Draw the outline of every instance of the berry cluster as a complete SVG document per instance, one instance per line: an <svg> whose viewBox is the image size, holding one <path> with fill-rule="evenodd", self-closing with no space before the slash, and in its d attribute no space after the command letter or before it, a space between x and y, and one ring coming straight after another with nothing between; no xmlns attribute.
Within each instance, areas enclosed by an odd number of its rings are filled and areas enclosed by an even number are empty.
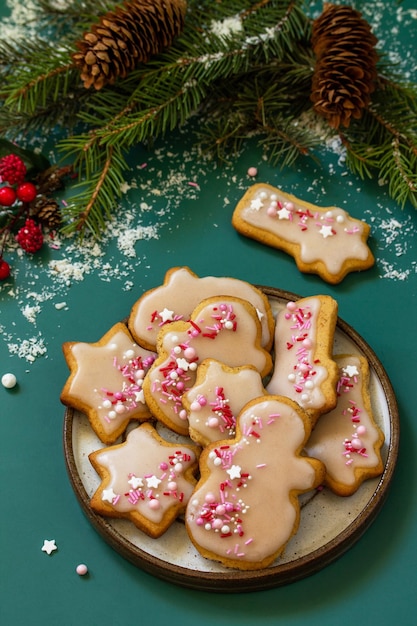
<svg viewBox="0 0 417 626"><path fill-rule="evenodd" d="M10 266L3 258L3 251L6 241L12 230L22 218L26 219L23 225L18 231L15 239L24 251L32 254L40 250L43 244L43 236L41 227L35 221L29 217L29 203L33 202L37 196L38 192L36 185L32 182L26 180L27 169L22 159L13 153L0 158L0 212L3 208L3 214L6 218L6 225L0 229L0 233L3 237L0 243L0 280L4 280L10 276Z"/></svg>
<svg viewBox="0 0 417 626"><path fill-rule="evenodd" d="M25 165L21 158L13 154L0 158L0 174L1 182L7 184L0 188L0 205L4 207L11 207L17 200L25 203L33 201L37 194L36 186L31 182L25 181L27 170Z"/></svg>

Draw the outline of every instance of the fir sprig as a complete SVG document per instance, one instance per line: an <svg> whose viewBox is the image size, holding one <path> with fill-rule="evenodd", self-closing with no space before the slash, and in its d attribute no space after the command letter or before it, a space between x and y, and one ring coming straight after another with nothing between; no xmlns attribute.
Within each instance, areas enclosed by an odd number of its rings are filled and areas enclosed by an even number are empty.
<svg viewBox="0 0 417 626"><path fill-rule="evenodd" d="M417 85L397 82L398 78L394 74L392 79L381 78L371 103L367 108L363 117L345 133L339 133L346 150L347 164L351 171L363 178L372 178L375 171L381 183L387 183L389 195L403 207L408 201L417 209Z"/></svg>
<svg viewBox="0 0 417 626"><path fill-rule="evenodd" d="M312 24L302 0L189 0L185 29L169 49L134 70L124 79L99 91L84 89L72 59L76 41L101 14L114 8L118 3L111 0L71 0L62 5L50 0L38 0L40 35L28 41L0 42L0 134L13 139L29 132L48 132L60 124L63 137L56 146L64 161L72 161L79 178L70 204L65 210L66 230L81 232L88 230L99 236L119 197L127 168L126 154L133 146L150 142L181 126L194 115L200 118L198 140L202 147L224 161L240 150L248 138L257 137L271 162L284 166L292 165L300 155L315 157L315 149L327 138L338 132L346 152L346 163L355 174L387 181L389 194L403 206L408 200L417 207L416 175L417 147L417 88L398 79L387 64L379 63L379 81L361 120L353 120L348 130L334 131L320 123L320 134L315 127L310 92L315 62L310 42ZM227 18L233 22L234 28L218 29Z"/></svg>

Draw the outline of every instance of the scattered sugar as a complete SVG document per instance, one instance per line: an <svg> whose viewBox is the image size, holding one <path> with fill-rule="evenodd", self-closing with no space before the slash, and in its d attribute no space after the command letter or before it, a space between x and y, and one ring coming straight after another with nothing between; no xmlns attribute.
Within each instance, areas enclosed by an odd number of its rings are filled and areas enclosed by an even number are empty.
<svg viewBox="0 0 417 626"><path fill-rule="evenodd" d="M26 359L29 363L33 363L38 357L46 355L47 349L44 338L39 332L38 334L29 338L13 343L8 343L8 347L10 355L16 355L22 359Z"/></svg>
<svg viewBox="0 0 417 626"><path fill-rule="evenodd" d="M23 315L30 323L35 324L36 322L36 318L37 314L41 311L41 307L38 305L33 306L27 305L23 307L22 312Z"/></svg>
<svg viewBox="0 0 417 626"><path fill-rule="evenodd" d="M42 260L41 256L27 257L14 242L9 242L6 253L13 270L14 283L5 281L0 284L0 301L4 300L14 308L9 323L0 323L0 335L10 354L32 363L47 356L47 344L42 325L42 310L48 306L48 319L52 312L57 315L68 309L69 290L91 275L105 283L120 282L122 290L129 291L134 287L134 271L142 264L147 270L147 242L166 236L172 222L178 224L178 212L186 201L199 209L199 200L204 197L204 188L212 188L213 178L218 181L219 203L229 212L240 192L248 189L247 167L240 172L234 165L218 167L216 163L204 159L195 146L181 152L174 139L170 147L163 146L146 155L147 161L136 166L121 188L124 197L123 206L115 210L113 219L107 222L99 242L87 235L81 243L73 236L58 235L47 241L48 261ZM379 275L382 279L404 281L417 272L414 230L409 208L392 213L383 199L364 212L364 217L371 225ZM338 137L333 137L322 146L329 158L324 161L329 164L314 178L300 165L292 192L301 197L311 193L318 198L327 198L331 204L329 180L342 177L347 196L346 204L362 191L346 168L345 151ZM37 2L33 0L7 0L11 15L0 22L0 38L7 40L26 36L36 29ZM364 6L364 15L376 30L382 46L384 42L382 12L387 10L383 0ZM417 12L397 7L388 28L414 29ZM417 70L415 59L410 66L411 52L404 50L399 36L389 49L390 57L407 62L411 74ZM240 20L232 18L212 25L220 36L229 36L241 26ZM315 123L314 130L320 137L322 121L307 115L298 122L307 126ZM258 165L259 177L262 178L262 159ZM55 0L55 5L66 5L66 0ZM279 185L279 176L270 183ZM189 143L184 129L185 144Z"/></svg>

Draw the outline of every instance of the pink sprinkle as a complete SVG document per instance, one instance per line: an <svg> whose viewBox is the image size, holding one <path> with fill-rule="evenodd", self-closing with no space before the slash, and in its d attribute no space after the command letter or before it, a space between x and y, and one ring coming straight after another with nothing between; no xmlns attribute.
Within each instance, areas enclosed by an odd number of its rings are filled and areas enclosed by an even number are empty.
<svg viewBox="0 0 417 626"><path fill-rule="evenodd" d="M88 573L88 569L86 565L84 564L79 564L76 568L76 572L78 575L83 576L87 574Z"/></svg>
<svg viewBox="0 0 417 626"><path fill-rule="evenodd" d="M266 467L266 463L264 463L256 465L256 468L259 468L257 469L261 468Z"/></svg>
<svg viewBox="0 0 417 626"><path fill-rule="evenodd" d="M247 172L248 176L252 177L256 177L258 173L258 172L257 168L252 166L253 167L249 167Z"/></svg>
<svg viewBox="0 0 417 626"><path fill-rule="evenodd" d="M189 180L188 185L196 188L199 188L199 185L196 183L192 181L190 181Z"/></svg>

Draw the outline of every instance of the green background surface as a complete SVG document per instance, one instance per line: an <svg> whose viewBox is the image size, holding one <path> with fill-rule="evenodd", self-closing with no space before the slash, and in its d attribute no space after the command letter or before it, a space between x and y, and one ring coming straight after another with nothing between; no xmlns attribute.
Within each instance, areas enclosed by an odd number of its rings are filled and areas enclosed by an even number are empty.
<svg viewBox="0 0 417 626"><path fill-rule="evenodd" d="M118 237L107 236L100 244L100 256L82 280L54 278L49 265L59 259L81 260L74 241L63 241L59 250L49 244L31 260L12 250L7 257L13 268L13 280L0 286L0 374L11 370L18 378L18 387L9 391L0 386L0 621L3 626L150 624L193 625L351 625L416 625L417 500L416 469L417 431L415 392L417 380L417 306L416 244L417 212L409 204L401 210L375 181L361 181L347 173L335 150L323 150L319 164L304 159L295 169L282 171L267 164L255 143L229 165L222 167L198 159L191 132L187 128L157 144L154 154L138 149L132 156L131 188L126 194L117 218L123 224L128 211L134 216L129 228L155 226L158 235L136 241L134 257L123 254ZM123 559L96 533L80 509L67 477L62 444L63 408L58 399L68 372L60 347L65 340L96 342L115 322L125 317L142 292L161 283L167 268L184 264L200 275L230 276L304 295L326 293L338 300L340 316L360 333L380 358L394 387L400 411L401 437L399 460L389 497L378 517L366 533L344 556L314 575L285 587L245 594L218 594L190 590L156 579ZM233 207L253 181L247 175L248 166L258 167L257 182L266 181L322 206L339 205L372 225L370 245L376 257L375 267L361 274L350 274L340 285L331 287L316 276L301 275L291 257L244 238L234 231L230 222ZM368 19L385 9L383 23L378 24L384 45L407 60L409 71L416 71L416 2L368 3ZM46 353L30 362L12 348L35 337L43 343ZM44 539L55 539L59 549L49 556L41 550ZM41 292L34 321L23 314ZM74 570L81 561L88 565L89 576L79 577ZM148 163L142 170L134 164Z"/></svg>

